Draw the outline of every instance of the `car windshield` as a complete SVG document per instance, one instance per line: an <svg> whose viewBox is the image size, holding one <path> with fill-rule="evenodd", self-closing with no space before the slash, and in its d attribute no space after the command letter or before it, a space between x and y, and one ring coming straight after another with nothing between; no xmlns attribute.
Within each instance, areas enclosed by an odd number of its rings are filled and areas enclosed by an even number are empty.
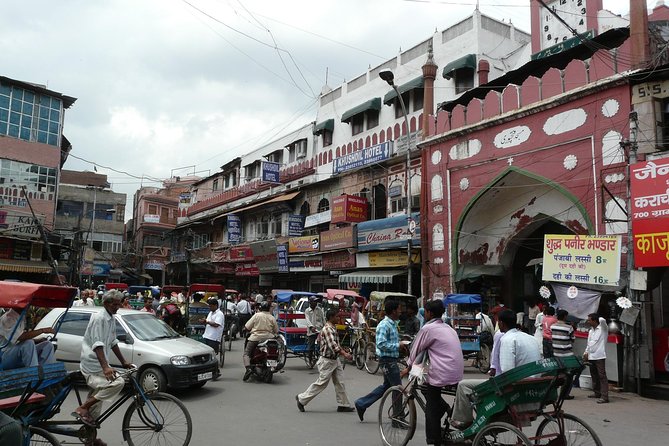
<svg viewBox="0 0 669 446"><path fill-rule="evenodd" d="M139 339L145 341L152 341L160 339L166 339L179 337L180 335L162 320L156 318L150 314L132 314L128 315L124 315L123 319L135 336Z"/></svg>

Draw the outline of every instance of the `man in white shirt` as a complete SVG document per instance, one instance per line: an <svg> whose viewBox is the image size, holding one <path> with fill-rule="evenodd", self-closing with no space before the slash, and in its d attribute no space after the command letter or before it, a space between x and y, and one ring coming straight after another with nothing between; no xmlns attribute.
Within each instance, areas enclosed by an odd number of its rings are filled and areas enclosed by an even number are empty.
<svg viewBox="0 0 669 446"><path fill-rule="evenodd" d="M504 309L498 313L497 317L500 331L505 334L499 339L499 370L496 369L496 376L519 366L542 359L540 349L533 337L519 330L516 324L516 316L512 310ZM473 422L473 414L469 396L476 386L487 380L481 379L465 379L458 384L452 418L450 422L451 426L459 430L463 430Z"/></svg>
<svg viewBox="0 0 669 446"><path fill-rule="evenodd" d="M91 390L86 401L71 414L90 426L95 426L95 418L100 414L101 408L100 402L113 400L124 387L125 380L117 374L110 364L110 357L112 350L124 368L131 368L132 364L128 363L121 353L116 335L115 314L121 306L123 294L116 290L110 290L103 297L103 302L104 309L92 315L84 335L80 360L80 370Z"/></svg>
<svg viewBox="0 0 669 446"><path fill-rule="evenodd" d="M606 345L608 338L608 327L605 318L599 317L598 313L593 313L588 316L587 322L591 327L588 335L587 344L583 357L585 361L590 363L590 371L594 394L587 397L592 398L597 398L596 402L600 404L609 402L608 387L608 379L606 373Z"/></svg>
<svg viewBox="0 0 669 446"><path fill-rule="evenodd" d="M318 298L314 296L309 298L309 307L305 311L305 317L307 324L307 335L308 355L310 359L312 358L316 339L319 333L325 325L325 316L322 308L318 306Z"/></svg>
<svg viewBox="0 0 669 446"><path fill-rule="evenodd" d="M224 316L218 307L219 307L217 298L211 298L207 301L210 311L205 320L203 321L205 325L205 330L203 335L203 339L206 344L213 348L216 354L219 354L220 342L224 329Z"/></svg>

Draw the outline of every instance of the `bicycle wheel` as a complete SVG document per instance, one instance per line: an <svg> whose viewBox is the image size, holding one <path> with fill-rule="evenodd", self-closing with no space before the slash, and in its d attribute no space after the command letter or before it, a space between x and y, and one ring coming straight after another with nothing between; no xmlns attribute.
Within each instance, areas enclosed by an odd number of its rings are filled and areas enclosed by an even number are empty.
<svg viewBox="0 0 669 446"><path fill-rule="evenodd" d="M354 344L352 352L353 352L354 361L356 366L359 370L363 369L365 365L365 342L361 340L357 340Z"/></svg>
<svg viewBox="0 0 669 446"><path fill-rule="evenodd" d="M232 334L232 327L230 327L230 328L228 331L228 351L231 351L233 337Z"/></svg>
<svg viewBox="0 0 669 446"><path fill-rule="evenodd" d="M165 393L154 393L145 395L147 401L140 397L131 403L124 415L122 427L123 436L130 446L151 445L172 446L180 445L185 446L189 444L192 433L192 423L190 414L182 402L173 396Z"/></svg>
<svg viewBox="0 0 669 446"><path fill-rule="evenodd" d="M43 446L45 445L60 446L60 441L52 434L44 429L37 427L29 426L30 434L30 441L28 444L31 446Z"/></svg>
<svg viewBox="0 0 669 446"><path fill-rule="evenodd" d="M474 439L473 446L532 446L532 444L525 434L521 430L510 424L502 422L494 422L483 427L478 433Z"/></svg>
<svg viewBox="0 0 669 446"><path fill-rule="evenodd" d="M487 373L490 368L490 348L487 344L482 344L479 351L477 355L477 363L479 371L483 373Z"/></svg>
<svg viewBox="0 0 669 446"><path fill-rule="evenodd" d="M219 367L223 368L225 361L225 354L226 350L225 345L225 335L222 335L221 338L219 345L219 349L218 356Z"/></svg>
<svg viewBox="0 0 669 446"><path fill-rule="evenodd" d="M416 426L416 411L414 399L402 391L402 386L394 386L385 391L379 407L378 422L382 443L386 446L405 446L412 438L415 432Z"/></svg>
<svg viewBox="0 0 669 446"><path fill-rule="evenodd" d="M562 414L562 424L559 418L548 417L543 419L538 427L536 432L535 445L550 445L558 442L566 446L602 446L602 442L597 435L589 425L578 417L568 414Z"/></svg>
<svg viewBox="0 0 669 446"><path fill-rule="evenodd" d="M367 372L371 374L375 374L379 368L379 364L378 359L376 355L376 349L375 344L371 343L366 343L365 354L365 361L364 365Z"/></svg>

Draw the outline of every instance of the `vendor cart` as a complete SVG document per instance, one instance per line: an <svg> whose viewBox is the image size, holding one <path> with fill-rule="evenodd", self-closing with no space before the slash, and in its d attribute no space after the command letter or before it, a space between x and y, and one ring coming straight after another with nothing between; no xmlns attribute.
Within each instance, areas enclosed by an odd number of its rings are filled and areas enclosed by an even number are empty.
<svg viewBox="0 0 669 446"><path fill-rule="evenodd" d="M444 306L446 310L444 314L445 322L455 329L461 342L461 346L465 359L472 359L474 366L478 368L481 372L486 373L490 367L490 346L480 343L480 335L482 304L482 299L480 295L476 294L449 294L443 300Z"/></svg>

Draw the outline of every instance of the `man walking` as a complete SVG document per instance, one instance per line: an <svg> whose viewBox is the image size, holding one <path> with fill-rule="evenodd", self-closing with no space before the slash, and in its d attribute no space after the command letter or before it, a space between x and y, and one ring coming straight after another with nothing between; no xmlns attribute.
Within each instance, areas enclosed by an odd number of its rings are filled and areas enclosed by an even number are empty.
<svg viewBox="0 0 669 446"><path fill-rule="evenodd" d="M386 301L384 308L385 317L376 328L376 355L378 356L384 379L383 383L374 389L368 394L356 400L355 405L360 421L364 421L364 414L367 408L382 397L386 390L393 386L401 384L401 379L398 364L400 353L400 348L406 349L406 346L400 346L398 327L398 321L400 314L398 301Z"/></svg>
<svg viewBox="0 0 669 446"><path fill-rule="evenodd" d="M317 363L319 374L318 379L308 387L306 391L296 396L297 406L300 411L304 412L306 405L326 388L331 378L335 387L336 397L338 405L337 412L351 412L355 409L350 405L344 384L343 368L338 356L343 356L348 360L352 360L352 355L346 351L340 346L336 326L337 310L331 309L326 312L326 323L321 332L320 357Z"/></svg>
<svg viewBox="0 0 669 446"><path fill-rule="evenodd" d="M545 309L545 315L541 322L542 328L542 333L543 339L542 343L543 347L543 358L549 358L553 357L552 336L551 330L551 326L557 322L557 318L555 316L555 308L550 306Z"/></svg>
<svg viewBox="0 0 669 446"><path fill-rule="evenodd" d="M584 360L590 363L590 372L594 394L587 397L592 398L597 398L596 402L600 404L609 402L608 387L608 379L606 373L606 352L605 350L608 337L608 328L605 318L599 317L597 313L593 313L588 316L587 322L591 328L588 335L587 345L583 356Z"/></svg>
<svg viewBox="0 0 669 446"><path fill-rule="evenodd" d="M552 343L553 353L556 358L561 358L571 356L573 356L574 331L573 326L566 321L568 314L566 310L561 309L557 311L557 322L551 326ZM571 386L564 399L572 399L574 398L571 394L570 396Z"/></svg>
<svg viewBox="0 0 669 446"><path fill-rule="evenodd" d="M123 389L125 382L110 365L110 355L112 350L124 368L132 368L131 364L126 361L119 348L116 333L115 314L121 306L123 294L116 290L110 290L104 295L103 300L104 309L92 315L84 335L80 360L80 370L91 390L86 401L74 410L73 415L89 426L95 426L95 421L101 410L101 402L113 400Z"/></svg>

